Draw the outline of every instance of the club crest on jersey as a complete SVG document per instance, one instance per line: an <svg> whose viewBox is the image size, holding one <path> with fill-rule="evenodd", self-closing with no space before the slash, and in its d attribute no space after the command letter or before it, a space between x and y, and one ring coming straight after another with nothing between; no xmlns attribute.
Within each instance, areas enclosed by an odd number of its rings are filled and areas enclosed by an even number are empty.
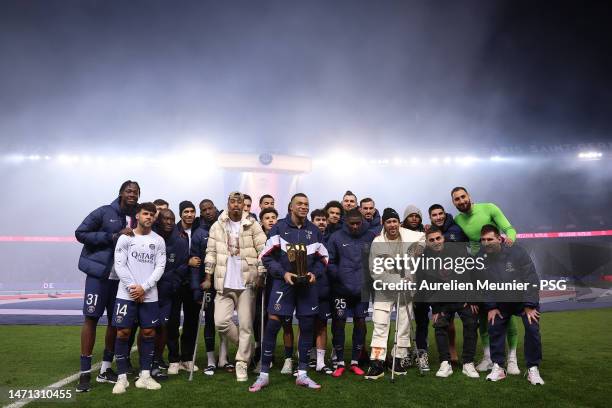
<svg viewBox="0 0 612 408"><path fill-rule="evenodd" d="M173 253L172 253L168 254L168 256L167 261L171 263L174 263L175 261L175 254Z"/></svg>
<svg viewBox="0 0 612 408"><path fill-rule="evenodd" d="M344 310L342 309L337 309L337 313L338 317L343 317L344 315Z"/></svg>
<svg viewBox="0 0 612 408"><path fill-rule="evenodd" d="M116 321L118 324L122 323L123 319L123 316L119 315L116 316Z"/></svg>
<svg viewBox="0 0 612 408"><path fill-rule="evenodd" d="M89 313L93 313L95 310L95 306L91 305L87 307L87 312Z"/></svg>
<svg viewBox="0 0 612 408"><path fill-rule="evenodd" d="M281 304L277 303L275 303L273 307L275 311L280 311L281 309Z"/></svg>
<svg viewBox="0 0 612 408"><path fill-rule="evenodd" d="M153 244L149 244L149 249L154 250L155 250L155 245Z"/></svg>
<svg viewBox="0 0 612 408"><path fill-rule="evenodd" d="M307 240L311 240L312 235L312 231L311 230L307 230L305 231L306 233L306 238Z"/></svg>
<svg viewBox="0 0 612 408"><path fill-rule="evenodd" d="M515 272L515 269L512 262L507 262L505 268L506 272L510 273Z"/></svg>

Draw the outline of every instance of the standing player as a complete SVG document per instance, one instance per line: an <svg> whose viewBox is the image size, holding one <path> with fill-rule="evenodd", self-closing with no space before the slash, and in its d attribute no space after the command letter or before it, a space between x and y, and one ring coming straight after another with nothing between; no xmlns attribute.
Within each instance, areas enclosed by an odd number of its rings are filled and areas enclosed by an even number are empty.
<svg viewBox="0 0 612 408"><path fill-rule="evenodd" d="M247 194L243 194L244 198L244 209L243 211L248 215L246 216L251 216L253 219L257 221L257 216L255 213L251 212L252 202L252 198Z"/></svg>
<svg viewBox="0 0 612 408"><path fill-rule="evenodd" d="M163 209L158 212L157 222L153 230L164 239L166 250L166 261L164 273L157 283L159 312L159 324L156 332L155 353L151 373L152 377L157 380L165 380L168 376L161 370L169 367L163 361L163 353L167 340L167 326L170 316L173 299L189 273L188 265L189 249L187 236L179 233L173 211L167 209Z"/></svg>
<svg viewBox="0 0 612 408"><path fill-rule="evenodd" d="M319 390L321 386L308 377L308 353L312 346L314 318L318 311L318 297L316 289L313 285L327 263L328 253L322 242L321 232L307 219L309 207L307 195L298 192L290 199L290 214L274 226L261 257L267 270L269 277L274 280L268 308L269 318L263 341L263 358L261 373L249 390L256 393L269 384L269 369L276 343L276 339L283 318L291 317L295 310L299 321L300 334L298 343L299 355L298 375L296 381L296 385ZM286 251L287 244L304 244L307 249L307 266L309 283L298 288L293 284L296 276L293 272Z"/></svg>
<svg viewBox="0 0 612 408"><path fill-rule="evenodd" d="M545 385L539 373L539 365L542 359L542 348L539 321L540 315L538 286L539 279L532 260L525 250L519 246L502 246L502 240L498 228L492 225L485 225L481 231L481 242L483 249L480 253L485 258L486 274L488 280L497 283L509 283L514 281L528 284L529 290L510 294L511 299L487 299L484 305L487 312L492 359L494 363L491 372L486 378L491 381L498 381L505 378L504 366L506 330L510 319L513 315L521 316L524 327L524 352L528 369L526 374L529 382L533 385Z"/></svg>
<svg viewBox="0 0 612 408"><path fill-rule="evenodd" d="M408 310L411 306L410 301L406 296L400 296L400 303L397 304L398 293L394 291L379 290L374 292L374 299L372 320L374 325L371 343L371 363L364 378L374 380L384 377L384 363L386 358L391 312L395 305L396 311L397 349L391 352L396 356L395 374L405 375L407 367L403 363L408 354L408 347L410 347L410 326ZM400 227L400 216L393 208L386 208L383 212L383 231L374 239L370 251L370 269L373 280L382 280L385 283L401 283L412 279L411 272L404 269L397 265L388 270L378 271L373 267L377 258L393 258L407 254L416 256L425 248L425 238L424 233L413 231Z"/></svg>
<svg viewBox="0 0 612 408"><path fill-rule="evenodd" d="M505 235L504 244L511 247L516 238L516 231L500 209L494 203L474 203L465 187L454 187L451 192L451 197L454 205L460 213L455 217L455 221L469 239L472 255L476 255L480 249L481 230L484 225L491 224L497 226ZM519 375L520 371L517 360L516 351L518 343L518 328L515 320L511 318L508 324L507 338L509 347L507 369L508 374ZM477 371L487 371L493 368L493 363L491 359L486 315L483 310L480 315L479 331L483 345L484 356L482 360L477 366Z"/></svg>
<svg viewBox="0 0 612 408"><path fill-rule="evenodd" d="M352 312L353 320L352 353L350 371L357 375L363 375L364 371L358 366L358 360L365 344L365 321L368 311L368 302L362 299L362 293L365 282L364 276L366 272L370 246L376 236L374 232L368 229L368 224L363 221L362 213L356 208L352 208L346 214L343 229L333 234L329 240L327 245L329 256L328 274L331 288L333 313L332 321L333 343L337 358L337 367L332 375L339 378L345 371L344 355L345 327L348 311Z"/></svg>
<svg viewBox="0 0 612 408"><path fill-rule="evenodd" d="M342 207L345 213L346 212L357 207L357 198L353 192L349 190L347 190L344 195L342 201Z"/></svg>
<svg viewBox="0 0 612 408"><path fill-rule="evenodd" d="M140 194L140 188L137 182L129 180L121 185L118 197L111 204L100 207L89 214L75 231L76 239L84 245L80 257L78 265L79 269L87 274L83 308L84 321L81 333L81 349L79 381L76 392L88 392L91 388L91 362L98 321L106 308L108 321L105 340L105 346L100 374L97 378L98 382L116 382L118 376L111 370L111 365L114 355L114 346L116 335L116 330L111 324L112 309L114 305L119 280L115 276L110 276L113 265L113 256L116 243L120 236L124 234L133 234L132 229L135 225L133 217L135 208Z"/></svg>
<svg viewBox="0 0 612 408"><path fill-rule="evenodd" d="M166 260L165 244L163 239L151 230L153 219L156 213L156 209L154 203L143 203L138 205L136 212L137 226L134 230L134 236L121 236L117 242L114 265L116 273L120 278L113 316L113 325L118 328L117 337L115 345L118 373L118 379L113 389L113 394L119 394L124 393L129 385L127 378L128 341L134 322L138 320L142 335L142 345L140 351L140 375L135 384L137 388L142 388L152 390L160 389L161 385L152 378L150 373L154 351L155 335L155 327L160 322L157 287L157 283L164 271Z"/></svg>
<svg viewBox="0 0 612 408"><path fill-rule="evenodd" d="M428 341L429 313L430 306L425 302L420 302L416 301L413 303L414 309L414 315L416 326L415 338L417 347L419 351L423 350L425 352L420 352L417 363L422 371L430 371L428 359ZM424 232L425 230L422 221L422 214L419 208L414 205L408 205L404 212L404 220L401 227L416 232Z"/></svg>
<svg viewBox="0 0 612 408"><path fill-rule="evenodd" d="M375 203L373 199L369 197L361 199L359 209L364 218L369 224L370 229L377 235L382 231L381 217L378 211L375 207Z"/></svg>
<svg viewBox="0 0 612 408"><path fill-rule="evenodd" d="M258 259L266 241L266 236L258 222L243 211L244 197L240 192L233 192L228 196L227 210L222 213L216 223L211 227L206 250L205 265L205 278L203 286L205 290L212 286L211 282L214 274L214 287L216 291L215 304L215 325L219 333L226 335L230 341L237 346L236 363L236 380L240 382L249 380L247 371L253 348L252 337L256 292L256 287L262 287L265 270ZM238 327L233 320L234 310L238 315Z"/></svg>
<svg viewBox="0 0 612 408"><path fill-rule="evenodd" d="M273 196L269 194L265 194L260 197L259 201L259 205L260 211L265 209L268 208L275 208L275 201Z"/></svg>
<svg viewBox="0 0 612 408"><path fill-rule="evenodd" d="M219 212L211 199L203 199L199 205L200 213L199 226L203 228L208 232L213 224L218 220Z"/></svg>
<svg viewBox="0 0 612 408"><path fill-rule="evenodd" d="M200 308L198 304L193 298L193 293L191 287L191 276L188 274L182 277L179 287L173 296L172 306L168 323L168 358L169 362L168 375L176 375L181 370L189 371L193 363L193 370L197 372L198 368L191 359L193 355L193 348L197 334L197 328ZM195 206L191 201L185 200L179 204L180 221L177 222L178 232L188 238L188 246L190 249L194 230L194 222L196 217ZM189 267L197 267L198 259L191 257L188 262ZM179 334L181 308L183 312L183 331Z"/></svg>
<svg viewBox="0 0 612 408"><path fill-rule="evenodd" d="M326 232L324 238L328 239L331 234L336 231L342 229L343 208L341 203L337 201L329 201L324 208L324 210L327 216L327 223Z"/></svg>

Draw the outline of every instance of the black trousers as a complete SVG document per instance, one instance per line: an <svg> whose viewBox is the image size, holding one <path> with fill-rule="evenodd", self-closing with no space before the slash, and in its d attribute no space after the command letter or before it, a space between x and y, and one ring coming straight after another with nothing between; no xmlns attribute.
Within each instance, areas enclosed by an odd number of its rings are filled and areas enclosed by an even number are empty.
<svg viewBox="0 0 612 408"><path fill-rule="evenodd" d="M453 318L455 312L459 315L463 325L463 342L462 363L464 364L473 362L475 356L478 333L478 315L473 314L469 305L465 307L457 307L446 311L441 314L433 325L435 332L436 341L439 353L440 362L451 360L449 349L449 343L448 328Z"/></svg>
<svg viewBox="0 0 612 408"><path fill-rule="evenodd" d="M199 316L200 306L193 298L193 293L188 285L182 285L173 297L171 310L169 320L167 324L168 336L167 340L168 352L168 361L171 363L182 361L191 361L193 354L195 341L197 334L197 328ZM184 316L182 334L179 334L180 318L181 308Z"/></svg>

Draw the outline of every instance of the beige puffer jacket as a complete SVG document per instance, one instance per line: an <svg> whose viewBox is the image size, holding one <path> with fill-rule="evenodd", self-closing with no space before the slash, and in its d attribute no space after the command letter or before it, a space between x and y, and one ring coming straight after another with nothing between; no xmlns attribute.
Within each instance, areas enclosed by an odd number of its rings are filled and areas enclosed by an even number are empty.
<svg viewBox="0 0 612 408"><path fill-rule="evenodd" d="M242 279L245 286L255 284L258 275L264 275L266 270L258 259L259 255L263 249L267 238L260 225L256 220L245 214L241 221L239 244L240 248ZM214 280L213 285L217 292L223 293L224 283L229 255L228 250L228 236L226 230L226 225L229 221L228 210L222 212L218 220L210 227L205 259L205 273L214 275Z"/></svg>

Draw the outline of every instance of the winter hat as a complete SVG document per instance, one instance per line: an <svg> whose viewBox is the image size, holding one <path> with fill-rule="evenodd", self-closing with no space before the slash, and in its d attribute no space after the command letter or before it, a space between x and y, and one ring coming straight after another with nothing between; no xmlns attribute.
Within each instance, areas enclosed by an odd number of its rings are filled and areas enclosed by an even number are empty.
<svg viewBox="0 0 612 408"><path fill-rule="evenodd" d="M383 212L382 219L383 224L385 222L389 219L394 218L400 221L399 215L394 209L390 208L385 208Z"/></svg>
<svg viewBox="0 0 612 408"><path fill-rule="evenodd" d="M422 219L423 219L421 211L414 205L408 205L405 210L404 213L404 220L411 214L418 214L422 221Z"/></svg>
<svg viewBox="0 0 612 408"><path fill-rule="evenodd" d="M179 203L179 214L182 215L182 213L185 209L189 208L193 208L195 211L195 207L194 204L190 201L186 200Z"/></svg>

